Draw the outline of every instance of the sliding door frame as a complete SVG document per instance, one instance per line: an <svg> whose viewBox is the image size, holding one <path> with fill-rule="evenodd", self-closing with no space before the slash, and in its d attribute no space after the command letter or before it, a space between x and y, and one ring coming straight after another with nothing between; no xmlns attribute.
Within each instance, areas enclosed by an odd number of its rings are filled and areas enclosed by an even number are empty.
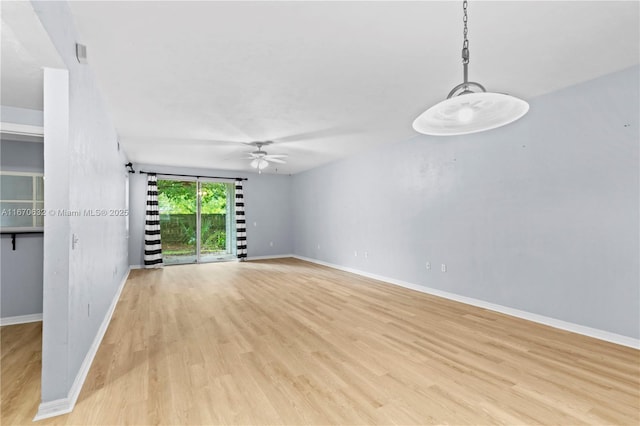
<svg viewBox="0 0 640 426"><path fill-rule="evenodd" d="M195 248L196 254L194 263L203 263L201 259L202 255L201 250L201 239L202 235L201 224L202 220L201 216L202 202L201 198L202 188L201 183L215 183L224 184L227 188L227 201L225 226L226 238L226 249L227 253L224 255L230 257L235 256L235 228L232 220L235 214L234 202L235 200L235 191L233 185L228 182L218 180L214 178L164 175L161 173L157 173L158 180L169 180L183 182L196 182L196 241ZM207 263L215 262L215 260L204 262Z"/></svg>

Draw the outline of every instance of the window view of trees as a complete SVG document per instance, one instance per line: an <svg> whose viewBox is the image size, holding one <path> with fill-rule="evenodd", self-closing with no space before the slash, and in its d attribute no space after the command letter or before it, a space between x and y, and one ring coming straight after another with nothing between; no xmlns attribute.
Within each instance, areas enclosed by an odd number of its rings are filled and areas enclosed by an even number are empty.
<svg viewBox="0 0 640 426"><path fill-rule="evenodd" d="M190 181L158 180L158 196L163 253L167 256L196 256L197 197L197 182ZM201 213L201 255L221 253L226 253L227 249L226 221L227 217L227 197L228 185L224 183L200 182Z"/></svg>

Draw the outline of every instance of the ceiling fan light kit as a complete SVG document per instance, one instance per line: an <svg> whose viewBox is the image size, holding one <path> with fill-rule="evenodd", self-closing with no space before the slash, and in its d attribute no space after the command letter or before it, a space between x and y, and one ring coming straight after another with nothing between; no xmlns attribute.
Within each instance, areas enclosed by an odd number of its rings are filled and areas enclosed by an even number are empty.
<svg viewBox="0 0 640 426"><path fill-rule="evenodd" d="M463 8L464 38L462 52L463 73L464 75L463 82L452 89L446 99L428 109L415 119L413 123L413 129L422 134L441 136L469 134L488 130L503 126L515 121L525 115L529 109L528 102L506 94L489 92L479 83L468 81L469 48L467 23L468 17L467 13L468 1L463 0Z"/></svg>
<svg viewBox="0 0 640 426"><path fill-rule="evenodd" d="M263 159L259 159L255 158L251 163L252 168L263 169L269 166L269 162Z"/></svg>
<svg viewBox="0 0 640 426"><path fill-rule="evenodd" d="M285 154L273 154L271 155L262 149L263 146L272 144L272 141L264 141L262 142L252 142L247 144L249 145L257 147L256 151L251 152L247 158L253 161L250 162L251 167L258 169L258 173L261 173L263 169L269 166L270 162L284 164L287 162L281 159L288 156Z"/></svg>

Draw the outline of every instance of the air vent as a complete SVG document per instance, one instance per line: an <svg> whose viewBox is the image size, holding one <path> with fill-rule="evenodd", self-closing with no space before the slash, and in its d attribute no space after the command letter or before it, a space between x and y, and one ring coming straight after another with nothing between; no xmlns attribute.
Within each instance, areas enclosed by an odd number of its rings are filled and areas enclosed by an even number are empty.
<svg viewBox="0 0 640 426"><path fill-rule="evenodd" d="M79 63L83 64L87 64L87 50L85 45L78 43L76 43L76 56Z"/></svg>

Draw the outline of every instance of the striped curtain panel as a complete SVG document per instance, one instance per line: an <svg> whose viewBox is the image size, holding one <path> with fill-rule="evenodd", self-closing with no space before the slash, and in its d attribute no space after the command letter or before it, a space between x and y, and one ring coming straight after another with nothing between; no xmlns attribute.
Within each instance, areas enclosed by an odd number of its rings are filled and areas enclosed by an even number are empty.
<svg viewBox="0 0 640 426"><path fill-rule="evenodd" d="M242 180L238 179L235 183L235 206L236 228L237 252L237 256L240 261L244 261L247 256L246 225L244 204L243 185Z"/></svg>
<svg viewBox="0 0 640 426"><path fill-rule="evenodd" d="M160 221L158 199L157 178L156 174L148 174L147 198L146 205L145 228L144 262L145 268L155 268L163 266L160 229Z"/></svg>

